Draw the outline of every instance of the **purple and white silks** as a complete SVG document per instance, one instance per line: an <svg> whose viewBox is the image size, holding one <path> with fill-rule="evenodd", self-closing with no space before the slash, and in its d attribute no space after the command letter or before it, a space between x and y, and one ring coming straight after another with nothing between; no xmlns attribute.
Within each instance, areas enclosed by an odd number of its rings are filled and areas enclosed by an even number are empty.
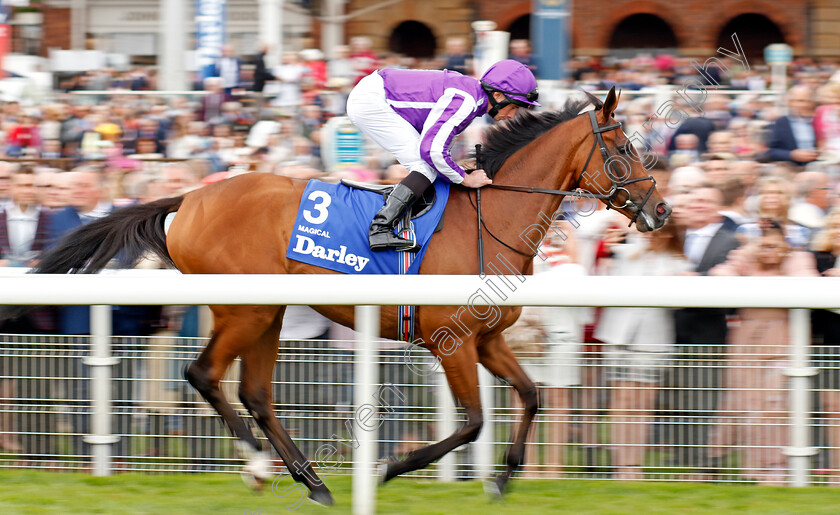
<svg viewBox="0 0 840 515"><path fill-rule="evenodd" d="M465 174L464 170L454 162L449 153L449 149L455 137L466 129L473 120L487 112L489 101L478 80L449 70L437 71L390 69L376 71L383 78L386 100L392 109L415 128L420 135L420 157L430 166L452 182L460 183Z"/></svg>

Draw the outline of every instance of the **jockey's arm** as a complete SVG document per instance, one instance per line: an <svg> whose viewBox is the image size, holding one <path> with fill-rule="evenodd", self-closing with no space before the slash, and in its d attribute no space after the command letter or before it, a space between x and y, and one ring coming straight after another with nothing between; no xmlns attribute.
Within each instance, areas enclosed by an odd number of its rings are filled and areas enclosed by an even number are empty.
<svg viewBox="0 0 840 515"><path fill-rule="evenodd" d="M455 88L448 88L433 107L427 119L421 134L420 150L421 158L425 161L434 169L448 178L452 183L459 184L464 180L465 172L451 157L449 149L455 137L459 134L478 116L476 100L466 92Z"/></svg>

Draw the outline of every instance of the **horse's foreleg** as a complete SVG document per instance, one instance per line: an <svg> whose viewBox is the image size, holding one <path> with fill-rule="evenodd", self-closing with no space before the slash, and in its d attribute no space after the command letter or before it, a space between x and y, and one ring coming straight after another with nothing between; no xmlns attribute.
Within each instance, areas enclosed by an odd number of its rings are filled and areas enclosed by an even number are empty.
<svg viewBox="0 0 840 515"><path fill-rule="evenodd" d="M499 335L492 339L482 342L478 349L479 360L484 367L497 377L509 383L517 392L523 404L524 412L522 419L515 432L512 444L506 455L506 470L495 478L492 483L499 495L503 494L508 481L524 461L525 445L532 422L538 410L539 398L537 387L524 372L513 353L506 343L503 336Z"/></svg>
<svg viewBox="0 0 840 515"><path fill-rule="evenodd" d="M282 320L282 311L270 329L265 333L255 345L242 354L242 369L239 393L240 400L257 422L266 436L283 460L293 479L305 485L310 491L309 497L315 502L324 505L334 504L330 491L314 471L311 462L305 458L276 417L272 407L272 395L271 380L277 357L280 327Z"/></svg>
<svg viewBox="0 0 840 515"><path fill-rule="evenodd" d="M477 356L473 341L465 341L452 355L445 355L435 350L431 351L439 357L456 402L466 410L467 422L452 435L436 443L411 452L403 461L389 462L381 479L387 481L401 474L425 467L457 447L473 441L477 438L483 423L478 385L477 368Z"/></svg>

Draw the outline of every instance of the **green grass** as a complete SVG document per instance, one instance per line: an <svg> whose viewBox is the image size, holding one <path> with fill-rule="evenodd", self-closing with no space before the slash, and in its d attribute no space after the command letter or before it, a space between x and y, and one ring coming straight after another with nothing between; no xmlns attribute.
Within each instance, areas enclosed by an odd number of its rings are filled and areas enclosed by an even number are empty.
<svg viewBox="0 0 840 515"><path fill-rule="evenodd" d="M802 489L729 485L674 483L619 483L604 481L567 480L549 481L514 481L511 493L501 502L489 500L478 482L444 484L429 480L397 479L378 490L377 513L392 514L523 514L540 513L599 514L717 514L740 513L772 514L839 513L840 489L814 487ZM237 476L222 474L166 475L121 474L106 478L95 478L84 474L13 470L0 471L0 513L5 514L235 514L256 513L259 509L263 515L291 513L286 507L296 500L294 493L282 499L268 489L260 495L250 492ZM295 510L294 514L343 514L351 512L351 483L348 476L335 476L326 480L338 503L333 509L328 509L308 503ZM293 484L287 476L279 485L281 489Z"/></svg>

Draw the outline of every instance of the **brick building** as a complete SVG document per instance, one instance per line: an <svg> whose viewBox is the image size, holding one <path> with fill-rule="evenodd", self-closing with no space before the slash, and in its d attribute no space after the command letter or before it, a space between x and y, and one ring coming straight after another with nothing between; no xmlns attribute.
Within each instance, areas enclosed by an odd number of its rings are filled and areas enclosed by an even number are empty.
<svg viewBox="0 0 840 515"><path fill-rule="evenodd" d="M571 3L571 47L574 55L619 55L646 48L666 49L690 56L711 56L719 45L731 47L730 35L736 33L753 63L767 43L784 42L793 46L796 54L840 58L840 0L720 0L713 2L696 0L551 0ZM349 0L344 6L344 39L359 35L371 37L378 52L393 51L423 58L442 51L447 37L472 37L471 23L476 20L493 20L500 30L510 31L513 38L528 38L534 0ZM159 21L158 2L111 0L86 0L88 22L87 32L110 46L107 51L155 46ZM256 16L258 0L229 0L228 34L241 43L236 45L242 53L248 53L256 47L258 27ZM70 0L43 0L43 48L69 48ZM286 0L298 10L287 12L285 24L289 23L288 16L304 16L310 12L309 23L301 17L290 30L297 30L292 48L308 33L317 41L322 29L317 17L331 0ZM191 26L191 19L185 19L185 26Z"/></svg>
<svg viewBox="0 0 840 515"><path fill-rule="evenodd" d="M752 57L759 56L764 46L775 41L792 45L797 55L805 54L829 57L840 57L840 3L836 0L719 0L713 3L705 0L588 0L572 2L571 31L571 45L574 55L607 55L638 48L670 48L683 55L696 56L712 55L721 44L731 47L730 34L737 33L746 52ZM511 32L512 38L528 38L532 0L513 1L507 0L429 0L421 2L406 0L370 11L347 22L345 34L370 36L379 50L398 50L401 41L410 41L423 33L422 25L435 41L437 50L442 50L445 39L450 36L471 37L470 22L479 19L497 22L498 29ZM351 0L346 9L348 13L381 4L381 0ZM418 49L428 47L415 42L413 46Z"/></svg>

